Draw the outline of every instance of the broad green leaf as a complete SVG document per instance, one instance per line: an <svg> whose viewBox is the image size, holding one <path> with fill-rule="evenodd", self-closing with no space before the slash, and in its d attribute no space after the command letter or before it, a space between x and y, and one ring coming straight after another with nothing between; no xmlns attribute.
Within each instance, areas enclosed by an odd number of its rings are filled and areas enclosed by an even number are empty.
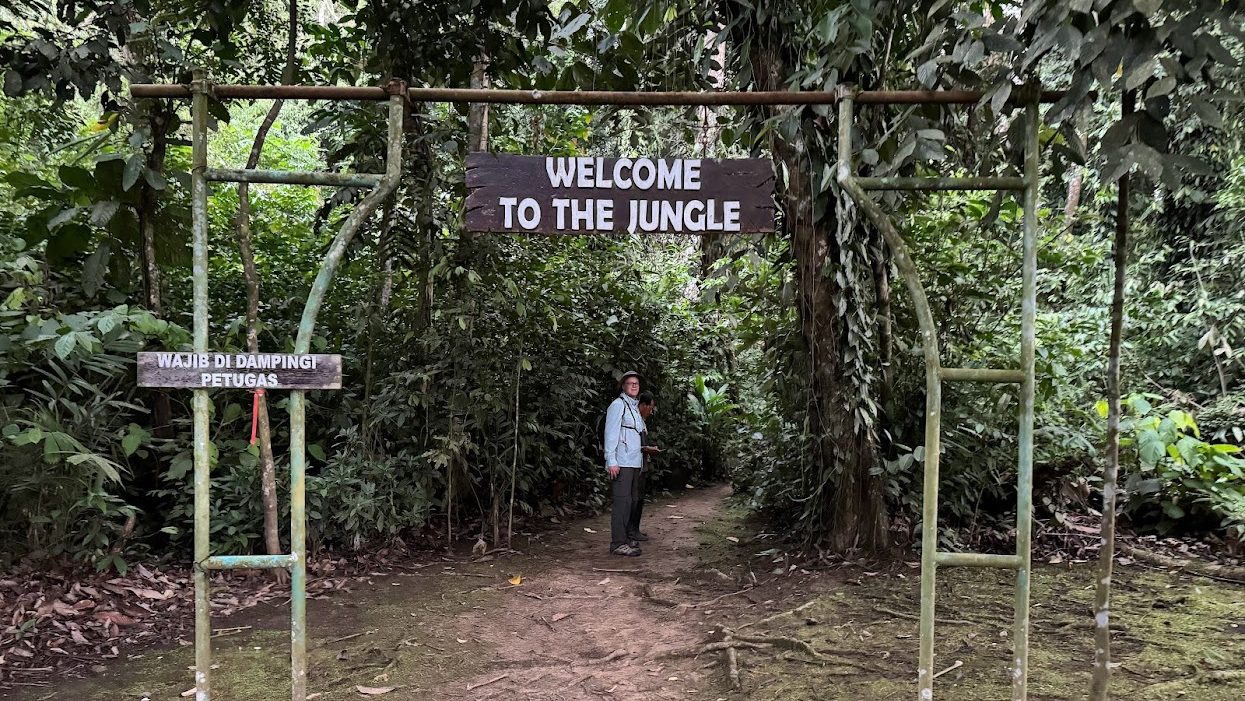
<svg viewBox="0 0 1245 701"><path fill-rule="evenodd" d="M167 185L167 181L161 173L149 168L144 168L143 172L144 178L149 185L154 189L158 191L164 190Z"/></svg>
<svg viewBox="0 0 1245 701"><path fill-rule="evenodd" d="M95 226L103 226L107 224L117 212L120 207L120 202L113 200L97 202L92 208L89 218L90 223Z"/></svg>
<svg viewBox="0 0 1245 701"><path fill-rule="evenodd" d="M12 69L5 71L3 87L4 93L7 97L14 98L18 97L22 94L24 83L22 76L18 71Z"/></svg>
<svg viewBox="0 0 1245 701"><path fill-rule="evenodd" d="M129 191L142 175L145 168L144 157L142 153L134 153L126 162L122 177L122 190Z"/></svg>
<svg viewBox="0 0 1245 701"><path fill-rule="evenodd" d="M25 302L27 298L27 288L23 287L17 287L11 291L0 308L8 310L15 310L20 308Z"/></svg>
<svg viewBox="0 0 1245 701"><path fill-rule="evenodd" d="M81 208L77 207L73 207L62 210L48 220L47 227L50 230L55 229L62 224L72 219L77 215Z"/></svg>
<svg viewBox="0 0 1245 701"><path fill-rule="evenodd" d="M67 333L59 338L54 345L54 351L57 357L63 360L69 357L75 347L77 340L75 333Z"/></svg>
<svg viewBox="0 0 1245 701"><path fill-rule="evenodd" d="M322 462L326 461L326 456L324 451L318 443L311 443L306 445L306 452L313 457Z"/></svg>
<svg viewBox="0 0 1245 701"><path fill-rule="evenodd" d="M1162 78L1154 83L1148 90L1146 94L1147 100L1166 95L1172 91L1177 85L1177 81L1175 77L1170 75Z"/></svg>
<svg viewBox="0 0 1245 701"><path fill-rule="evenodd" d="M130 432L123 437L121 443L123 451L127 457L133 455L138 448L142 439L141 435L135 432Z"/></svg>
<svg viewBox="0 0 1245 701"><path fill-rule="evenodd" d="M1220 129L1224 128L1224 124L1222 116L1217 107L1204 99L1195 97L1190 100L1190 105L1199 118L1207 125L1213 128Z"/></svg>
<svg viewBox="0 0 1245 701"><path fill-rule="evenodd" d="M74 166L65 165L58 168L58 175L62 183L76 189L83 190L93 189L95 186L94 178L90 172L83 168Z"/></svg>

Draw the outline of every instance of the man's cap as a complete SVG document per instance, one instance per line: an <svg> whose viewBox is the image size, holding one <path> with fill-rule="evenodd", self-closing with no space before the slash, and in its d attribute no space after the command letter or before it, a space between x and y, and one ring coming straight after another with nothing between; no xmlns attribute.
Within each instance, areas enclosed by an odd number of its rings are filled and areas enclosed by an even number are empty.
<svg viewBox="0 0 1245 701"><path fill-rule="evenodd" d="M627 378L633 376L638 379L641 377L639 373L632 370L624 372L619 378L617 383L621 386L625 382Z"/></svg>

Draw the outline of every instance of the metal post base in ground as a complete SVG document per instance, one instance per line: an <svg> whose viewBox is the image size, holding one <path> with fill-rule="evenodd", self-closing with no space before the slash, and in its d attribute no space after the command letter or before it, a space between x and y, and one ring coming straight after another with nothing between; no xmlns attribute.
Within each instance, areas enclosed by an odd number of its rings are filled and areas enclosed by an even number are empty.
<svg viewBox="0 0 1245 701"><path fill-rule="evenodd" d="M207 209L208 181L281 183L285 184L370 186L374 188L353 210L334 239L310 291L299 326L294 352L308 354L317 316L335 272L353 236L397 186L401 171L402 125L408 87L398 80L385 88L389 103L386 171L383 175L224 170L207 168L207 103L212 90L205 71L196 71L189 92L192 96L192 159L191 182L193 246L193 347L197 353L208 353L208 228ZM206 389L195 389L193 398L195 514L194 559L195 607L195 701L211 701L211 635L209 573L210 569L289 568L291 575L291 700L304 701L307 697L306 616L305 400L303 390L292 391L290 404L291 434L291 552L287 555L241 556L210 556L210 460L209 427L210 401Z"/></svg>
<svg viewBox="0 0 1245 701"><path fill-rule="evenodd" d="M1027 698L1034 407L1036 284L1036 217L1039 182L1038 153L1038 103L1043 93L1030 89L1025 108L1025 153L1022 177L992 178L857 178L852 173L852 137L854 93L845 89L839 101L838 182L848 197L882 233L911 297L921 330L926 372L926 403L922 525L921 592L919 627L918 700L933 701L935 597L938 566L967 566L1012 569L1016 571L1012 677L1012 700L1023 701ZM943 190L1019 190L1023 192L1022 299L1020 369L942 368L934 319L918 273L907 246L888 214L869 196L867 190L899 190L914 191ZM941 419L941 390L943 381L1020 383L1021 399L1018 440L1017 531L1015 555L937 552L938 485Z"/></svg>

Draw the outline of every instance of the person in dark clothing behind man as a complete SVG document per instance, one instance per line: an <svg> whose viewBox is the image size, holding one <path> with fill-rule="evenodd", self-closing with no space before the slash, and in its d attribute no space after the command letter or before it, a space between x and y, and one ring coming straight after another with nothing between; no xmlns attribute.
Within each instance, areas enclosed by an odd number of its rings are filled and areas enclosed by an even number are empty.
<svg viewBox="0 0 1245 701"><path fill-rule="evenodd" d="M650 471L650 456L660 452L659 448L654 444L647 429L647 421L655 410L655 398L651 392L645 391L639 394L637 400L638 411L641 417L646 423L646 430L641 434L642 452L642 467L638 479L637 494L627 530L629 543L633 546L637 546L638 542L650 540L648 535L640 530L640 524L645 498L645 491L647 478Z"/></svg>
<svg viewBox="0 0 1245 701"><path fill-rule="evenodd" d="M621 393L610 405L607 412L604 430L604 449L607 471L613 483L613 492L610 553L623 556L639 556L641 552L638 546L630 543L627 530L638 495L639 478L643 464L642 442L646 427L638 406L637 397L640 392L640 378L637 372L630 371L623 374L619 382Z"/></svg>

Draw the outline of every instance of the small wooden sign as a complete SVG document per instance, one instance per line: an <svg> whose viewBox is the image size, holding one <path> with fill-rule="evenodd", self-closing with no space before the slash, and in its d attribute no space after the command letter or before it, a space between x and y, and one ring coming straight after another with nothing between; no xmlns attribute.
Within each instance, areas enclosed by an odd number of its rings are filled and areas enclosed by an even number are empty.
<svg viewBox="0 0 1245 701"><path fill-rule="evenodd" d="M138 357L138 385L144 387L177 388L210 388L283 390L296 389L341 389L341 356L334 354L279 354L156 352L139 352Z"/></svg>
<svg viewBox="0 0 1245 701"><path fill-rule="evenodd" d="M565 157L470 153L467 158L466 227L469 231L560 234L624 233L718 234L774 231L773 168L767 159L727 159Z"/></svg>

